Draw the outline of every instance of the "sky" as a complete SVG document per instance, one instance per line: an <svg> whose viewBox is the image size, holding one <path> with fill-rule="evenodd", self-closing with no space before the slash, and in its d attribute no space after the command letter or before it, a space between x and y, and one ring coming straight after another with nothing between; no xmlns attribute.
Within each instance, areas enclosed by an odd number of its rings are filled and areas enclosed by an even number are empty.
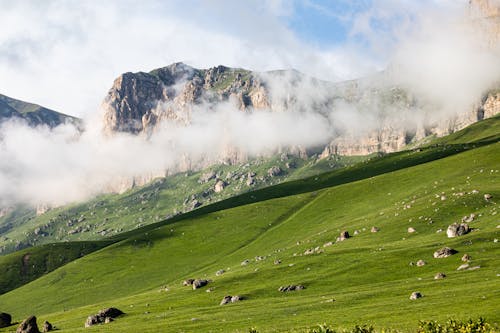
<svg viewBox="0 0 500 333"><path fill-rule="evenodd" d="M82 117L97 111L102 100L114 79L124 72L147 71L181 61L195 67L202 68L223 65L261 71L292 68L325 80L338 81L360 77L385 68L389 62L394 46L414 18L428 8L449 10L456 7L457 1L435 0L362 0L358 1L338 0L252 0L244 1L222 0L112 0L108 1L88 0L24 0L18 1L0 0L0 94L43 105L61 112Z"/></svg>

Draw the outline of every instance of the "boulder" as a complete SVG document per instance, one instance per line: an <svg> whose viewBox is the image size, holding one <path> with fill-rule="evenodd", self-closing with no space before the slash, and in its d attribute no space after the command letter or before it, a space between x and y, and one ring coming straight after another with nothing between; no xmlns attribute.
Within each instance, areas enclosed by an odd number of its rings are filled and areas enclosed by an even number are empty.
<svg viewBox="0 0 500 333"><path fill-rule="evenodd" d="M451 238L464 235L468 233L469 233L470 229L467 223L454 223L450 225L449 225L446 232L449 239L450 238Z"/></svg>
<svg viewBox="0 0 500 333"><path fill-rule="evenodd" d="M21 322L16 331L16 333L40 333L36 321L36 317L34 316L30 316Z"/></svg>
<svg viewBox="0 0 500 333"><path fill-rule="evenodd" d="M219 276L225 273L225 270L223 269L221 269L216 272L216 276Z"/></svg>
<svg viewBox="0 0 500 333"><path fill-rule="evenodd" d="M420 259L420 260L417 261L416 265L419 267L426 265L426 262L425 261Z"/></svg>
<svg viewBox="0 0 500 333"><path fill-rule="evenodd" d="M224 305L230 303L232 298L232 296L224 296L224 297L220 303L220 305Z"/></svg>
<svg viewBox="0 0 500 333"><path fill-rule="evenodd" d="M437 273L434 277L434 279L442 279L446 277L446 276L445 274L440 272L441 273Z"/></svg>
<svg viewBox="0 0 500 333"><path fill-rule="evenodd" d="M464 216L462 219L462 222L464 222L468 223L473 222L476 216L474 213L472 213L468 216Z"/></svg>
<svg viewBox="0 0 500 333"><path fill-rule="evenodd" d="M407 230L408 233L415 233L416 231L417 230L412 227L409 227Z"/></svg>
<svg viewBox="0 0 500 333"><path fill-rule="evenodd" d="M182 286L191 286L195 280L193 279L188 279L184 280L182 284L184 285Z"/></svg>
<svg viewBox="0 0 500 333"><path fill-rule="evenodd" d="M117 317L124 314L122 311L116 308L110 307L112 308L107 308L100 310L97 314L89 316L86 321L85 323L85 327L89 327L97 324L108 323L112 321Z"/></svg>
<svg viewBox="0 0 500 333"><path fill-rule="evenodd" d="M0 328L11 326L12 323L11 322L12 318L10 314L1 312L0 315Z"/></svg>
<svg viewBox="0 0 500 333"><path fill-rule="evenodd" d="M484 199L488 201L492 199L494 197L490 194L484 194Z"/></svg>
<svg viewBox="0 0 500 333"><path fill-rule="evenodd" d="M350 238L350 236L348 232L349 231L342 231L337 239L339 241L343 241L349 238Z"/></svg>
<svg viewBox="0 0 500 333"><path fill-rule="evenodd" d="M380 231L381 230L377 227L373 226L371 229L372 234L373 233L376 233Z"/></svg>
<svg viewBox="0 0 500 333"><path fill-rule="evenodd" d="M444 247L434 252L433 257L436 258L444 258L448 257L457 253L458 251L455 250L448 247Z"/></svg>
<svg viewBox="0 0 500 333"><path fill-rule="evenodd" d="M472 259L471 258L468 254L464 254L461 259L463 262L468 262Z"/></svg>
<svg viewBox="0 0 500 333"><path fill-rule="evenodd" d="M209 281L204 279L197 279L193 281L192 286L193 290L195 290L205 286L209 283Z"/></svg>
<svg viewBox="0 0 500 333"><path fill-rule="evenodd" d="M217 193L222 192L227 185L224 181L220 180L218 180L214 186L214 191Z"/></svg>
<svg viewBox="0 0 500 333"><path fill-rule="evenodd" d="M421 298L424 296L419 292L413 292L410 296L410 298L409 296L410 300L415 300L419 298Z"/></svg>
<svg viewBox="0 0 500 333"><path fill-rule="evenodd" d="M250 261L247 259L245 259L242 263L241 261L241 266L243 266L248 265Z"/></svg>
<svg viewBox="0 0 500 333"><path fill-rule="evenodd" d="M271 178L272 177L278 176L282 174L282 169L278 166L273 166L268 170L268 174Z"/></svg>
<svg viewBox="0 0 500 333"><path fill-rule="evenodd" d="M46 321L43 324L42 328L42 332L49 332L53 330L53 326L50 322Z"/></svg>

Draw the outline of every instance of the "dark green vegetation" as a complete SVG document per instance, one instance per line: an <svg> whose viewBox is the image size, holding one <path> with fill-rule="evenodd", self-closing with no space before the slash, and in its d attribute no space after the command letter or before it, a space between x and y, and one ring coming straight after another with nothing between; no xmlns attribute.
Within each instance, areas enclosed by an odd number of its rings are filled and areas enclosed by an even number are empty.
<svg viewBox="0 0 500 333"><path fill-rule="evenodd" d="M487 134L486 127L499 134L499 117L477 124L467 130L467 134L414 150L375 158L354 166L244 194L114 237L115 243L72 262L34 281L0 296L1 311L11 313L16 321L30 314L55 324L63 332L247 332L251 326L258 332L307 332L314 324L326 322L338 332L358 324L402 331L416 331L420 320L443 322L452 317L460 321L483 316L494 326L500 321L498 310L500 252L497 240L500 236L497 202L500 197L500 143ZM83 324L87 316L109 306L117 307L127 314L112 323L86 329ZM447 239L445 231L448 225L472 213L477 217L470 224L474 231L460 237ZM213 280L205 287L195 291L180 284L184 279L200 277ZM447 258L435 259L432 253L445 245L459 252ZM237 303L219 306L224 295L240 295L244 299ZM277 288L292 284L302 284L306 289L282 293ZM465 253L471 257L470 266L480 268L457 270ZM353 237L341 242L335 241L341 230L348 230ZM414 290L423 293L422 299L410 300L409 296ZM435 280L434 274L444 272L447 278ZM426 266L409 265L421 259L426 262ZM216 271L225 269L225 274L217 276ZM485 200L484 194L491 194L493 199ZM369 232L374 225L380 232ZM417 231L408 234L409 226ZM240 265L247 258L248 265ZM14 331L14 327L0 332Z"/></svg>
<svg viewBox="0 0 500 333"><path fill-rule="evenodd" d="M51 127L54 127L63 123L68 122L79 123L78 119L40 106L35 104L25 102L8 97L0 94L0 123L5 120L14 118L18 118L26 121L31 126L42 125L47 125Z"/></svg>

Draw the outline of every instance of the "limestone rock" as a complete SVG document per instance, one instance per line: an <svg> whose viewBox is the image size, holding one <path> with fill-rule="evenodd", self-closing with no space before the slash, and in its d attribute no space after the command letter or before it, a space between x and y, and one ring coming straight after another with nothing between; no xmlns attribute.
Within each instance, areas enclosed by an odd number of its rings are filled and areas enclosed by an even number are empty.
<svg viewBox="0 0 500 333"><path fill-rule="evenodd" d="M220 180L218 180L214 186L214 191L217 193L222 192L227 185L224 181Z"/></svg>
<svg viewBox="0 0 500 333"><path fill-rule="evenodd" d="M40 333L40 332L37 325L36 318L35 316L30 316L21 322L16 331L16 333Z"/></svg>
<svg viewBox="0 0 500 333"><path fill-rule="evenodd" d="M472 259L471 258L468 254L464 254L461 259L463 262L468 262Z"/></svg>
<svg viewBox="0 0 500 333"><path fill-rule="evenodd" d="M272 166L268 171L268 175L271 177L273 177L281 175L283 171L282 170L279 166Z"/></svg>
<svg viewBox="0 0 500 333"><path fill-rule="evenodd" d="M226 304L238 302L242 300L243 298L241 296L237 295L233 296L230 295L226 296L221 300L220 305L226 305Z"/></svg>
<svg viewBox="0 0 500 333"><path fill-rule="evenodd" d="M342 231L337 239L337 241L343 241L349 238L350 238L350 236L348 232L349 231Z"/></svg>
<svg viewBox="0 0 500 333"><path fill-rule="evenodd" d="M414 292L410 295L409 299L410 297L410 300L415 300L423 297L423 295L419 292Z"/></svg>
<svg viewBox="0 0 500 333"><path fill-rule="evenodd" d="M446 232L449 239L450 238L451 238L464 235L470 232L470 229L467 223L454 223L450 225L449 225Z"/></svg>
<svg viewBox="0 0 500 333"><path fill-rule="evenodd" d="M412 227L409 227L407 230L408 233L415 233L416 231L417 230Z"/></svg>
<svg viewBox="0 0 500 333"><path fill-rule="evenodd" d="M98 324L108 323L115 319L116 318L124 314L122 311L116 308L110 307L112 308L107 308L100 310L97 314L89 316L86 321L85 323L85 327L89 327Z"/></svg>
<svg viewBox="0 0 500 333"><path fill-rule="evenodd" d="M418 260L416 264L419 268L420 267L426 265L426 262L423 260Z"/></svg>
<svg viewBox="0 0 500 333"><path fill-rule="evenodd" d="M445 274L440 272L441 273L437 273L434 277L434 279L438 280L439 279L443 279L447 276Z"/></svg>
<svg viewBox="0 0 500 333"><path fill-rule="evenodd" d="M42 332L49 332L53 330L53 326L50 322L46 321L43 324L42 328Z"/></svg>
<svg viewBox="0 0 500 333"><path fill-rule="evenodd" d="M377 227L373 226L371 229L372 234L373 233L376 233L380 231L381 230Z"/></svg>
<svg viewBox="0 0 500 333"><path fill-rule="evenodd" d="M448 257L457 253L458 251L455 250L448 247L444 247L434 252L433 257L436 258L444 258Z"/></svg>
<svg viewBox="0 0 500 333"><path fill-rule="evenodd" d="M205 279L197 279L193 281L192 285L192 289L195 290L201 288L205 286L209 283L209 281Z"/></svg>

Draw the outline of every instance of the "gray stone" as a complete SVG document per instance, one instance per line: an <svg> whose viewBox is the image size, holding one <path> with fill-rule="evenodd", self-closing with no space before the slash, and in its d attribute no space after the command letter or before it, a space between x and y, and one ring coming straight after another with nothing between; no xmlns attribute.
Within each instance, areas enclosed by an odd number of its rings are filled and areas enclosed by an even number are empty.
<svg viewBox="0 0 500 333"><path fill-rule="evenodd" d="M420 260L417 261L416 265L419 267L426 265L426 262L425 261L420 259Z"/></svg>
<svg viewBox="0 0 500 333"><path fill-rule="evenodd" d="M35 316L31 316L27 318L17 327L16 333L40 333L36 322L36 318Z"/></svg>
<svg viewBox="0 0 500 333"><path fill-rule="evenodd" d="M209 283L209 281L204 279L197 279L193 281L192 286L193 290L195 290L205 286Z"/></svg>
<svg viewBox="0 0 500 333"><path fill-rule="evenodd" d="M53 326L50 322L46 321L43 324L42 328L42 332L49 332L53 330Z"/></svg>
<svg viewBox="0 0 500 333"><path fill-rule="evenodd" d="M409 299L410 297L410 300L415 300L423 297L423 295L419 292L414 292L410 295Z"/></svg>
<svg viewBox="0 0 500 333"><path fill-rule="evenodd" d="M223 305L231 303L232 296L225 296L220 303L220 305Z"/></svg>
<svg viewBox="0 0 500 333"><path fill-rule="evenodd" d="M441 273L437 273L434 277L434 279L443 279L447 276L445 274L440 272Z"/></svg>
<svg viewBox="0 0 500 333"><path fill-rule="evenodd" d="M471 258L468 254L464 254L461 259L463 262L468 262L472 259Z"/></svg>
<svg viewBox="0 0 500 333"><path fill-rule="evenodd" d="M450 225L449 225L446 232L449 239L450 238L451 238L464 235L468 233L469 233L470 229L468 225L469 224L463 223L454 223Z"/></svg>
<svg viewBox="0 0 500 333"><path fill-rule="evenodd" d="M448 247L444 247L434 252L433 257L436 258L444 258L448 257L457 253L458 251L455 250Z"/></svg>
<svg viewBox="0 0 500 333"><path fill-rule="evenodd" d="M378 232L381 230L377 227L374 226L371 228L371 232L374 233Z"/></svg>
<svg viewBox="0 0 500 333"><path fill-rule="evenodd" d="M350 238L350 236L348 232L349 231L342 231L337 239L339 241L343 241L349 238Z"/></svg>

